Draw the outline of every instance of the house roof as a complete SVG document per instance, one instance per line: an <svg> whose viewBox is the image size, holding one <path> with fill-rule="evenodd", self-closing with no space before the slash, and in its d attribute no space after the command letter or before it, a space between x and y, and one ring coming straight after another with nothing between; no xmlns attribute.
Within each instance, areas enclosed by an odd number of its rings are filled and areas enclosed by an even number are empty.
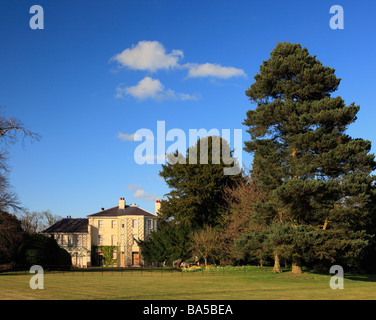
<svg viewBox="0 0 376 320"><path fill-rule="evenodd" d="M120 209L118 206L104 210L101 211L87 216L88 217L113 217L130 215L137 216L141 216L156 217L156 215L149 212L135 205L125 205L125 209Z"/></svg>
<svg viewBox="0 0 376 320"><path fill-rule="evenodd" d="M41 233L88 233L88 219L84 218L64 218L47 228L42 231Z"/></svg>

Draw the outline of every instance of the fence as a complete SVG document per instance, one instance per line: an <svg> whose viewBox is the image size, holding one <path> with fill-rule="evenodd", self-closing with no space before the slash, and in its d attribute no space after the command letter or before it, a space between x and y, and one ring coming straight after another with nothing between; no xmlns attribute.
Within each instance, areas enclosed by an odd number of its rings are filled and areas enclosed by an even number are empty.
<svg viewBox="0 0 376 320"><path fill-rule="evenodd" d="M78 268L67 266L48 265L43 267L44 274L77 275L85 276L88 275L99 275L103 276L108 275L155 276L180 275L180 276L193 275L208 275L212 276L217 275L225 275L254 272L266 272L271 270L271 267L249 266L207 266L209 267L201 266L195 266L188 268L179 269L166 267L110 267L104 266L98 267ZM11 269L4 270L0 270L0 276L7 275L30 275L30 266L18 266Z"/></svg>

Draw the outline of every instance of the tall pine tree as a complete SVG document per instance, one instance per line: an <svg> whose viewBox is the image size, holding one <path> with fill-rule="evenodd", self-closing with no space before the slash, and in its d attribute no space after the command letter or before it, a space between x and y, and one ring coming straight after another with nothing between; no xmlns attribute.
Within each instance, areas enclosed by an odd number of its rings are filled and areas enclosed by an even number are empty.
<svg viewBox="0 0 376 320"><path fill-rule="evenodd" d="M248 111L244 123L247 127L252 140L245 142L245 150L254 154L253 167L258 169L253 171L253 176L258 182L258 187L264 191L266 200L256 204L259 214L270 224L276 222L290 224L298 230L307 230L297 226L304 225L318 231L327 238L331 231L337 237L341 233L341 241L348 244L346 254L359 256L359 240L361 249L367 245L367 234L374 219L371 214L374 177L370 174L376 167L373 154L370 154L371 145L370 141L352 138L345 132L349 125L355 121L359 108L353 103L347 106L341 97L332 97L331 94L336 91L341 81L335 75L335 70L324 65L299 44L285 43L278 43L268 59L261 65L259 73L254 77L255 81L246 92L251 102L256 104L256 109ZM295 241L294 250L291 254L293 272L301 273L301 260L304 254L299 248L299 243ZM324 246L318 248L317 243L312 250L325 251L321 256L331 256L333 261L337 261L336 252ZM358 245L353 245L356 240Z"/></svg>

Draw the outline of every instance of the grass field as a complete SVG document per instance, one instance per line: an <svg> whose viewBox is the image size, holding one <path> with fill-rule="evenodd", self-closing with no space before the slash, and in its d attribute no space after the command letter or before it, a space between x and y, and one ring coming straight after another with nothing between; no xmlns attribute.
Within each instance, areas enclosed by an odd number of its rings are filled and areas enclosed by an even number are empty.
<svg viewBox="0 0 376 320"><path fill-rule="evenodd" d="M305 273L300 276L295 276L288 271L281 274L273 274L269 268L255 268L254 270L243 272L239 271L218 273L198 272L189 273L179 272L149 272L145 271L121 272L86 272L44 273L44 290L32 290L28 284L33 274L28 273L0 274L0 300L7 300L82 300L107 299L116 300L120 299L125 300L247 300L257 300L261 299L272 300L339 300L376 299L376 275L345 275L344 289L332 290L329 285L331 275L321 275L310 273Z"/></svg>

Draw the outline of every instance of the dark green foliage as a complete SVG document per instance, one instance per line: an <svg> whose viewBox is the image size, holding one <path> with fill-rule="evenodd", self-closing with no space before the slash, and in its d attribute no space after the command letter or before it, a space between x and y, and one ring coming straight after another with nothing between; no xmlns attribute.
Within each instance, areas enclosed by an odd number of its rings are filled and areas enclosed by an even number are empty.
<svg viewBox="0 0 376 320"><path fill-rule="evenodd" d="M266 250L264 249L264 245L265 235L263 231L253 230L248 233L242 236L238 239L234 241L234 245L232 247L232 253L233 257L239 261L243 262L245 264L253 264L251 263L263 265L268 256Z"/></svg>
<svg viewBox="0 0 376 320"><path fill-rule="evenodd" d="M148 263L154 262L170 264L177 260L181 262L190 258L190 249L189 236L190 230L188 227L172 222L161 222L157 231L151 233L148 239L144 241L136 241L140 247L144 260Z"/></svg>
<svg viewBox="0 0 376 320"><path fill-rule="evenodd" d="M62 248L60 248L60 249L57 256L57 265L61 267L58 268L69 268L72 264L72 258L68 251Z"/></svg>
<svg viewBox="0 0 376 320"><path fill-rule="evenodd" d="M52 268L58 268L63 266L67 267L71 266L71 259L70 255L66 250L61 248L56 242L53 238L49 237L39 234L33 234L27 238L19 248L17 261L19 265L25 267L29 267L33 265L40 265L43 267Z"/></svg>
<svg viewBox="0 0 376 320"><path fill-rule="evenodd" d="M293 44L287 42L283 43L279 43L271 53L269 60L263 62L263 64L260 68L260 73L254 77L256 81L246 93L250 99L257 102L262 101L267 101L268 99L313 100L319 100L327 96L338 88L340 80L335 77L333 69L323 66L321 62L317 60L315 56L311 56L306 48L302 48L299 44Z"/></svg>
<svg viewBox="0 0 376 320"><path fill-rule="evenodd" d="M219 137L213 136L199 140L195 146L188 149L185 158L185 163L179 163L163 165L160 175L166 182L171 191L167 196L167 200L161 200L160 216L163 221L171 218L181 223L194 229L199 229L206 225L216 226L220 221L220 217L225 207L226 203L223 197L223 188L226 186L231 186L242 179L242 174L232 175L224 175L224 168L229 167L223 160L225 154L231 154L227 143ZM207 164L201 162L202 158L200 155L204 145L208 148L208 159ZM212 154L213 148L221 154ZM214 148L214 143L218 143L219 148ZM216 163L216 159L220 160Z"/></svg>
<svg viewBox="0 0 376 320"><path fill-rule="evenodd" d="M354 104L346 105L341 97L331 98L330 94L338 88L340 81L334 74L334 69L326 67L299 44L279 43L272 52L269 60L263 62L259 72L255 77L256 82L245 92L251 101L257 105L256 109L248 111L244 123L247 127L252 140L245 142L245 150L254 153L253 176L258 182L258 187L264 191L266 201L255 204L260 216L269 224L276 222L284 223L293 226L291 237L279 237L269 240L269 247L281 248L279 254L294 257L316 259L317 257L307 256L307 237L318 231L317 239L327 239L309 243L312 252L322 252L322 258L333 262L340 261L339 255L351 257L359 257L371 238L374 221L373 212L374 183L375 177L371 174L376 167L370 141L352 138L345 133L349 125L355 121L359 107Z"/></svg>
<svg viewBox="0 0 376 320"><path fill-rule="evenodd" d="M0 215L0 264L11 263L15 262L16 254L17 250L25 236L23 229L22 231L21 223L15 215L10 214L6 212L1 212Z"/></svg>

